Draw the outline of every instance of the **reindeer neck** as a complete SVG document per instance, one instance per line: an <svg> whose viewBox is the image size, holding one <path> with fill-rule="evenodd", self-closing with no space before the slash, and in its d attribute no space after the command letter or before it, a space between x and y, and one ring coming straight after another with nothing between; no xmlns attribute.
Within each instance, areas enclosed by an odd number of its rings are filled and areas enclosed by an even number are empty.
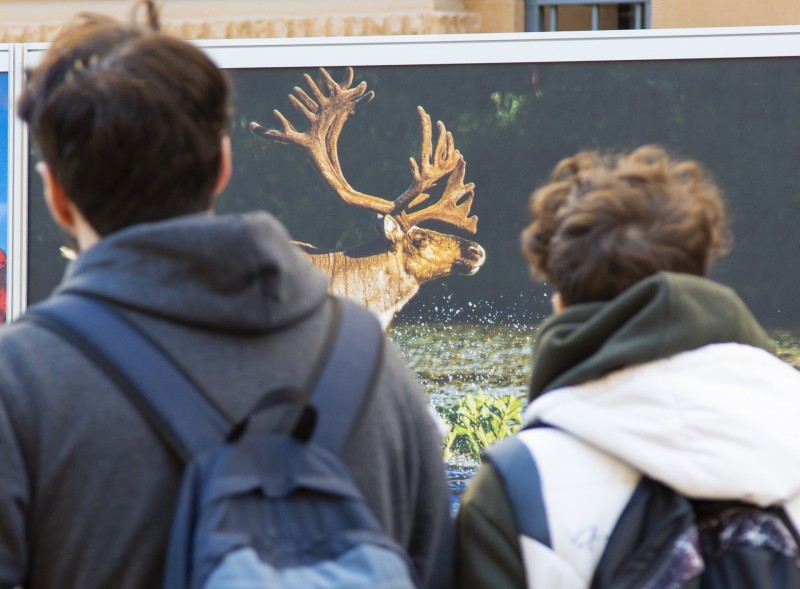
<svg viewBox="0 0 800 589"><path fill-rule="evenodd" d="M366 305L380 316L385 326L419 289L419 283L407 274L400 254L395 251L386 251L386 245L383 239L376 240L341 251L325 251L315 250L306 252L312 264L330 276L330 293L347 297Z"/></svg>

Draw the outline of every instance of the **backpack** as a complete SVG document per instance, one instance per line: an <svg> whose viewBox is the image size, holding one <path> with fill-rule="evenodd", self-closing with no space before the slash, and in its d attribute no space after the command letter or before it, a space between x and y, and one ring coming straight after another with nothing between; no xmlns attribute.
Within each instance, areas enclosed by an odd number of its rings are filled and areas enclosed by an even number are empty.
<svg viewBox="0 0 800 589"><path fill-rule="evenodd" d="M691 500L665 485L646 476L642 476L616 523L594 572L588 589L800 589L800 535L782 507L761 507L736 501ZM512 508L519 533L552 549L541 485L535 460L528 448L516 438L508 438L489 450L485 455L498 472Z"/></svg>
<svg viewBox="0 0 800 589"><path fill-rule="evenodd" d="M43 324L74 344L106 371L144 414L158 433L186 462L168 548L164 589L337 589L410 589L416 586L407 554L382 531L340 455L350 432L372 390L382 348L383 334L375 317L351 302L332 298L335 311L327 342L327 361L317 364L316 384L309 396L303 389L287 388L267 393L245 420L231 427L214 406L156 344L106 304L83 295L64 294L29 308L26 318ZM280 427L272 423L266 432L258 423L278 410Z"/></svg>

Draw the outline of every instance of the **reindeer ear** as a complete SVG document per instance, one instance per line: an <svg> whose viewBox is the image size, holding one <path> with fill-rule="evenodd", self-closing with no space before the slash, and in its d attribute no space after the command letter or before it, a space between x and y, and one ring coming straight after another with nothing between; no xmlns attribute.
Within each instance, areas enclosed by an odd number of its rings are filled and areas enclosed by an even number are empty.
<svg viewBox="0 0 800 589"><path fill-rule="evenodd" d="M398 242L403 237L403 231L400 225L394 217L388 214L383 216L382 220L383 226L383 233L385 237L389 242L394 243Z"/></svg>

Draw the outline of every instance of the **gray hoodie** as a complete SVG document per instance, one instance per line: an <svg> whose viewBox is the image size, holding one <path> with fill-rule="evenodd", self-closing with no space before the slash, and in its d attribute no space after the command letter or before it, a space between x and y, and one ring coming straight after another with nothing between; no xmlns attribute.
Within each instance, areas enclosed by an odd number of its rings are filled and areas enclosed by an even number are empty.
<svg viewBox="0 0 800 589"><path fill-rule="evenodd" d="M0 331L0 587L149 589L160 586L166 544L181 468L147 423L98 368L59 337L34 324L22 320ZM330 316L325 277L314 270L289 242L284 228L266 213L224 216L195 215L133 227L113 234L79 256L54 294L85 291L118 305L129 318L164 346L174 358L234 420L242 417L258 398L277 385L304 384L320 351ZM375 394L345 449L345 457L368 502L390 536L408 549L423 587L449 587L451 536L448 501L438 435L417 384L392 344L386 347Z"/></svg>

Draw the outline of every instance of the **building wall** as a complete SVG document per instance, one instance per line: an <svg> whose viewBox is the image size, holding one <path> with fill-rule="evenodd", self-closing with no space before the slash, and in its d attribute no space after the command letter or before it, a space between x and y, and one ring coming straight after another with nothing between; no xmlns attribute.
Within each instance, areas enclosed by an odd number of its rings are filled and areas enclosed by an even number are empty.
<svg viewBox="0 0 800 589"><path fill-rule="evenodd" d="M514 32L525 31L525 0L464 0L464 6L466 10L478 14L480 18L480 32L492 33L497 32Z"/></svg>
<svg viewBox="0 0 800 589"><path fill-rule="evenodd" d="M185 38L197 39L218 38L314 37L375 35L476 33L481 31L481 13L465 8L463 0L314 0L163 0L162 5L163 29ZM0 42L35 42L51 40L63 23L73 15L85 11L94 11L125 19L130 11L131 2L127 0L52 0L41 2L27 2L0 0ZM513 23L507 15L501 18L491 17L492 26L513 30ZM512 3L518 0L471 0L484 10L491 2Z"/></svg>
<svg viewBox="0 0 800 589"><path fill-rule="evenodd" d="M525 0L162 0L164 28L185 38L235 38L298 37L418 34L485 33L521 32L525 27ZM651 0L653 28L800 24L800 0ZM125 18L131 5L130 0L53 0L36 2L12 0L0 0L0 42L34 42L51 40L63 22L78 12L91 10ZM563 9L558 23L561 30L586 29L591 19L587 8ZM601 28L613 28L615 20L612 8L604 7L601 12Z"/></svg>
<svg viewBox="0 0 800 589"><path fill-rule="evenodd" d="M725 26L759 26L800 24L800 1L796 0L652 0L652 28L710 27Z"/></svg>

